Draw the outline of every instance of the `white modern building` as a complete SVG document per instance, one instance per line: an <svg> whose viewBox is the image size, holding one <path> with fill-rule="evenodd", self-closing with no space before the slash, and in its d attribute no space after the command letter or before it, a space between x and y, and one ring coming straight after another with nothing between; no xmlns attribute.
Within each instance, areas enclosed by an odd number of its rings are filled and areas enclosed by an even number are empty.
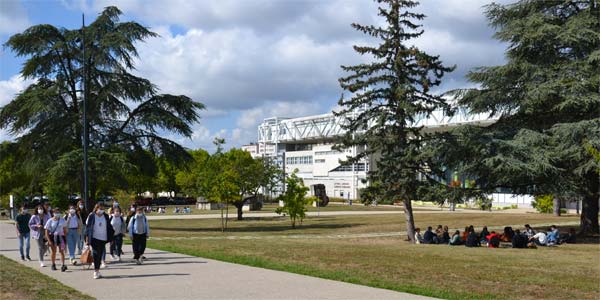
<svg viewBox="0 0 600 300"><path fill-rule="evenodd" d="M256 157L269 157L276 160L288 175L297 168L299 177L303 178L305 185L324 184L329 197L337 197L347 199L358 199L358 190L366 186L361 180L366 178L367 172L371 166L367 160L351 165L343 165L339 162L346 160L346 156L353 156L362 149L354 147L340 151L333 149L333 139L344 133L341 125L345 123L347 118L330 114L326 114L295 118L286 118L276 117L265 119L258 127L258 142L241 147ZM447 116L441 111L436 111L431 116L417 119L412 126L423 126L423 130L430 131L442 131L452 127L464 124L474 124L486 127L496 121L487 114L467 114L461 111L452 116Z"/></svg>

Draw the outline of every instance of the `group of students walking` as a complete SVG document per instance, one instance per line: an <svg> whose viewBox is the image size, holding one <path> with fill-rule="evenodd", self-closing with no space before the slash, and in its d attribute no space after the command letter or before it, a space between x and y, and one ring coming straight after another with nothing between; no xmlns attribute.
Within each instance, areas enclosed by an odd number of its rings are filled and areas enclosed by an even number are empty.
<svg viewBox="0 0 600 300"><path fill-rule="evenodd" d="M59 208L52 209L47 202L42 205L38 205L30 214L27 208L21 207L20 212L16 219L16 228L21 259L31 261L30 254L30 237L37 242L40 267L45 267L44 258L46 252L50 249L51 266L52 270L57 270L56 263L56 255L60 255L61 269L64 273L67 269L65 262L65 251L68 250L70 264L77 265L76 255L80 256L89 246L93 257L94 270L93 279L101 278L100 269L106 267L106 243L110 244L110 254L113 260L121 261L123 238L127 233L132 241L132 247L134 254L134 260L138 265L143 263L146 241L150 233L149 224L142 208L132 205L125 218L117 201L114 202L112 207L106 212L102 203L97 203L92 211L88 214L82 201L78 201L77 205L71 205L64 216Z"/></svg>
<svg viewBox="0 0 600 300"><path fill-rule="evenodd" d="M472 225L465 228L462 234L457 229L451 237L447 226L439 225L435 232L430 225L422 236L420 228L415 228L415 242L418 244L445 244L453 246L458 245L463 245L467 247L479 247L483 245L492 248L498 248L501 242L511 243L512 248L533 248L537 246L551 246L563 243L575 243L576 239L576 233L572 228L567 235L561 235L557 227L553 225L549 227L547 233L543 231L535 232L528 223L522 232L518 229L514 230L509 226L505 227L503 232L499 234L494 231L489 232L487 226L484 226L481 232L477 233Z"/></svg>

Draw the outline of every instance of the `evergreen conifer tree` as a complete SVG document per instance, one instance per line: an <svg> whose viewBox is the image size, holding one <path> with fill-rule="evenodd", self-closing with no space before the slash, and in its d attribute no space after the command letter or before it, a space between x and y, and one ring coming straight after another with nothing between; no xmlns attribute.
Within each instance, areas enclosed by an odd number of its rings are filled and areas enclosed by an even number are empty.
<svg viewBox="0 0 600 300"><path fill-rule="evenodd" d="M349 75L339 79L342 88L353 94L351 99L340 99L339 104L342 108L336 115L348 118L348 123L342 126L346 131L337 148L357 147L358 151L346 161L350 164L363 163L370 157L374 161L368 173L369 187L365 190L365 194L374 195L395 201L401 200L404 205L409 240L414 241L414 222L411 201L416 199L418 189L432 184L434 168L428 165L427 153L421 152L421 147L432 137L422 132L421 128L413 125L421 118L428 117L433 111L449 108L448 102L439 95L432 93L431 89L441 83L442 76L454 68L444 66L438 56L431 56L406 42L420 36L423 32L420 25L414 22L424 19L425 15L408 11L416 6L419 2L400 0L379 0L379 15L385 19L385 26L381 27L370 25L351 24L353 28L378 40L378 44L374 46L354 46L354 50L359 54L373 57L373 62L350 66L341 66Z"/></svg>
<svg viewBox="0 0 600 300"><path fill-rule="evenodd" d="M491 4L486 7L486 13L491 25L497 29L495 38L509 44L506 54L507 61L504 65L478 68L468 74L468 78L480 86L475 89L460 90L455 92L460 104L468 107L472 113L489 112L499 118L498 122L486 128L467 126L460 128L440 147L444 152L446 164L460 163L465 173L475 176L480 188L491 191L499 187L506 187L517 193L552 194L558 197L571 197L575 194L582 198L581 233L599 233L598 218L599 205L600 161L592 154L600 148L600 3L596 1L534 1L524 0L508 5Z"/></svg>

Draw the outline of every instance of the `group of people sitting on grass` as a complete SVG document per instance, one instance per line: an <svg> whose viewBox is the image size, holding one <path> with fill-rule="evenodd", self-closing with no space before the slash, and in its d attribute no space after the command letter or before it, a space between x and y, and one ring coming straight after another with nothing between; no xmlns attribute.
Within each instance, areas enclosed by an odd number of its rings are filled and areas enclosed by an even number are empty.
<svg viewBox="0 0 600 300"><path fill-rule="evenodd" d="M420 228L415 228L415 242L418 244L445 244L453 246L460 245L464 245L467 247L475 247L486 246L492 248L496 248L500 247L501 242L508 243L514 248L534 248L538 246L554 246L563 243L576 243L576 234L575 229L570 229L569 233L561 236L558 229L555 225L550 226L547 232L541 231L535 232L533 228L527 223L522 233L519 229L513 230L511 226L504 227L503 232L499 234L494 231L489 231L485 225L480 233L475 232L473 225L466 227L462 233L456 229L451 237L447 226L439 225L434 232L430 225L422 235Z"/></svg>
<svg viewBox="0 0 600 300"><path fill-rule="evenodd" d="M174 211L172 212L177 213L191 213L191 209L187 206L181 209L179 207L175 207Z"/></svg>

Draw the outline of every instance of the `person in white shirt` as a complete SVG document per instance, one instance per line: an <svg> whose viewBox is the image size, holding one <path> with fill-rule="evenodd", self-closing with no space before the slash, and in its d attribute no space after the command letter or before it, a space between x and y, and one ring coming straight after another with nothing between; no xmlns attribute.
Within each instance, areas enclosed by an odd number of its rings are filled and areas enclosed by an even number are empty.
<svg viewBox="0 0 600 300"><path fill-rule="evenodd" d="M420 244L423 243L423 238L420 232L420 228L416 228L415 230L415 234L414 239L416 244Z"/></svg>
<svg viewBox="0 0 600 300"><path fill-rule="evenodd" d="M540 231L531 237L529 240L540 246L545 246L547 242L547 236L544 232Z"/></svg>
<svg viewBox="0 0 600 300"><path fill-rule="evenodd" d="M114 237L114 229L110 223L109 216L104 211L104 207L101 203L97 203L92 213L88 216L87 221L86 245L91 246L94 263L94 273L93 278L97 279L102 277L99 271L102 262L102 258L105 253L105 246L107 242L111 242Z"/></svg>
<svg viewBox="0 0 600 300"><path fill-rule="evenodd" d="M64 262L65 258L64 252L66 247L66 238L67 230L66 221L62 218L62 214L58 208L55 208L53 212L53 217L47 221L44 227L46 231L45 233L51 250L51 254L52 270L57 270L55 262L56 262L56 256L57 248L60 253L61 259L61 271L64 272L68 269Z"/></svg>

